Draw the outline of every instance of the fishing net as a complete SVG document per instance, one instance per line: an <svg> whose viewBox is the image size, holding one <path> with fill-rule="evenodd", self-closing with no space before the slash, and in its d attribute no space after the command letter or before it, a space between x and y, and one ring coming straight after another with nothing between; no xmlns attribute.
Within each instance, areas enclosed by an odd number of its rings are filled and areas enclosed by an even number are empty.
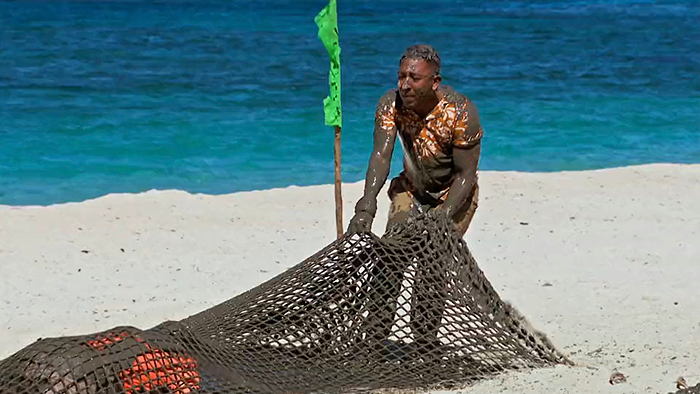
<svg viewBox="0 0 700 394"><path fill-rule="evenodd" d="M504 371L569 363L542 334L533 329L510 305L502 301L482 273L463 240L454 234L446 217L431 213L393 227L381 238L369 233L346 235L294 267L263 284L210 309L177 322L169 321L147 330L124 326L91 335L42 339L0 362L0 394L189 393L354 393L390 389L407 390L456 387Z"/></svg>
<svg viewBox="0 0 700 394"><path fill-rule="evenodd" d="M668 393L671 394L700 394L700 382L696 385L691 387L682 388L677 391L674 393Z"/></svg>

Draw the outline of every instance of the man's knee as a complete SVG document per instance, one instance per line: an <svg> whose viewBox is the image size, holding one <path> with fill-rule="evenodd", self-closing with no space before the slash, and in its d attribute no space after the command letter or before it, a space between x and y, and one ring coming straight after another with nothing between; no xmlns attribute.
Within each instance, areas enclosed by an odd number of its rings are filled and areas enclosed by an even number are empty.
<svg viewBox="0 0 700 394"><path fill-rule="evenodd" d="M411 196L408 192L396 193L392 200L389 211L387 223L387 231L392 226L399 223L405 223L409 219L411 212L414 208L414 203Z"/></svg>

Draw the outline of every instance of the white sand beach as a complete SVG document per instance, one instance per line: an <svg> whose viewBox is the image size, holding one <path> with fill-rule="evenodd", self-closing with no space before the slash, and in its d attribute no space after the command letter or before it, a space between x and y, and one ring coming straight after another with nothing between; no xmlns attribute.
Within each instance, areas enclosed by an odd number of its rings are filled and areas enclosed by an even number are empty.
<svg viewBox="0 0 700 394"><path fill-rule="evenodd" d="M690 385L700 382L700 165L656 164L594 171L549 173L481 172L481 202L466 239L477 261L501 297L514 305L577 365L573 367L560 367L505 374L463 389L460 393L674 393L676 379L683 375ZM0 360L42 337L85 334L125 324L147 329L165 320L179 320L231 298L288 269L327 245L335 239L333 185L323 185L238 193L218 196L194 195L179 191L151 191L146 193L110 195L89 201L44 207L0 207ZM343 185L345 224L362 192L362 182ZM374 232L383 233L389 201L382 191ZM610 386L607 379L616 370L627 376L627 382Z"/></svg>

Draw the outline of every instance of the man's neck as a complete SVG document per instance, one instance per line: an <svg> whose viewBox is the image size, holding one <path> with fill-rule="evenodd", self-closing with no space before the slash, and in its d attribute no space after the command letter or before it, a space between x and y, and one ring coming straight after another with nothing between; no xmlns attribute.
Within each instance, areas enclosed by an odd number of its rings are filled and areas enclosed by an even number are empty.
<svg viewBox="0 0 700 394"><path fill-rule="evenodd" d="M415 108L414 111L419 117L424 118L433 111L433 110L442 98L442 93L438 91L435 94L425 100L425 102Z"/></svg>

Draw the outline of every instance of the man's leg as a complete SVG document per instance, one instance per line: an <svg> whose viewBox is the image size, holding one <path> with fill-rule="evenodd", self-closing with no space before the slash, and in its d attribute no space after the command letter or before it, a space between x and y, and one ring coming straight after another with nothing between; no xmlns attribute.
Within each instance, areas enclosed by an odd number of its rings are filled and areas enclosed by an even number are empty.
<svg viewBox="0 0 700 394"><path fill-rule="evenodd" d="M385 232L387 231L394 225L400 223L405 223L409 218L412 212L416 211L415 203L409 192L402 192L394 195L391 201L391 204L389 210L387 223Z"/></svg>
<svg viewBox="0 0 700 394"><path fill-rule="evenodd" d="M438 345L437 340L437 336L440 326L445 305L445 300L447 296L447 284L446 267L440 266L437 261L422 261L422 266L418 266L418 274L414 286L411 314L411 329L414 341L419 349L432 350Z"/></svg>
<svg viewBox="0 0 700 394"><path fill-rule="evenodd" d="M370 325L369 333L373 340L379 342L387 339L391 332L396 312L397 304L401 289L405 267L401 267L401 261L391 261L385 257L376 261L372 274L370 289L371 293L368 302ZM391 205L389 211L387 225L387 232L393 225L407 221L412 211L416 209L412 196L407 192L402 190L392 181L390 188Z"/></svg>
<svg viewBox="0 0 700 394"><path fill-rule="evenodd" d="M433 348L437 343L437 337L445 307L445 303L448 295L447 271L448 267L443 267L425 262L426 266L420 267L414 293L414 299L411 317L411 326L414 338L418 345ZM466 233L478 205L478 186L475 186L474 190L470 196L470 202L456 218L457 231L462 236Z"/></svg>

